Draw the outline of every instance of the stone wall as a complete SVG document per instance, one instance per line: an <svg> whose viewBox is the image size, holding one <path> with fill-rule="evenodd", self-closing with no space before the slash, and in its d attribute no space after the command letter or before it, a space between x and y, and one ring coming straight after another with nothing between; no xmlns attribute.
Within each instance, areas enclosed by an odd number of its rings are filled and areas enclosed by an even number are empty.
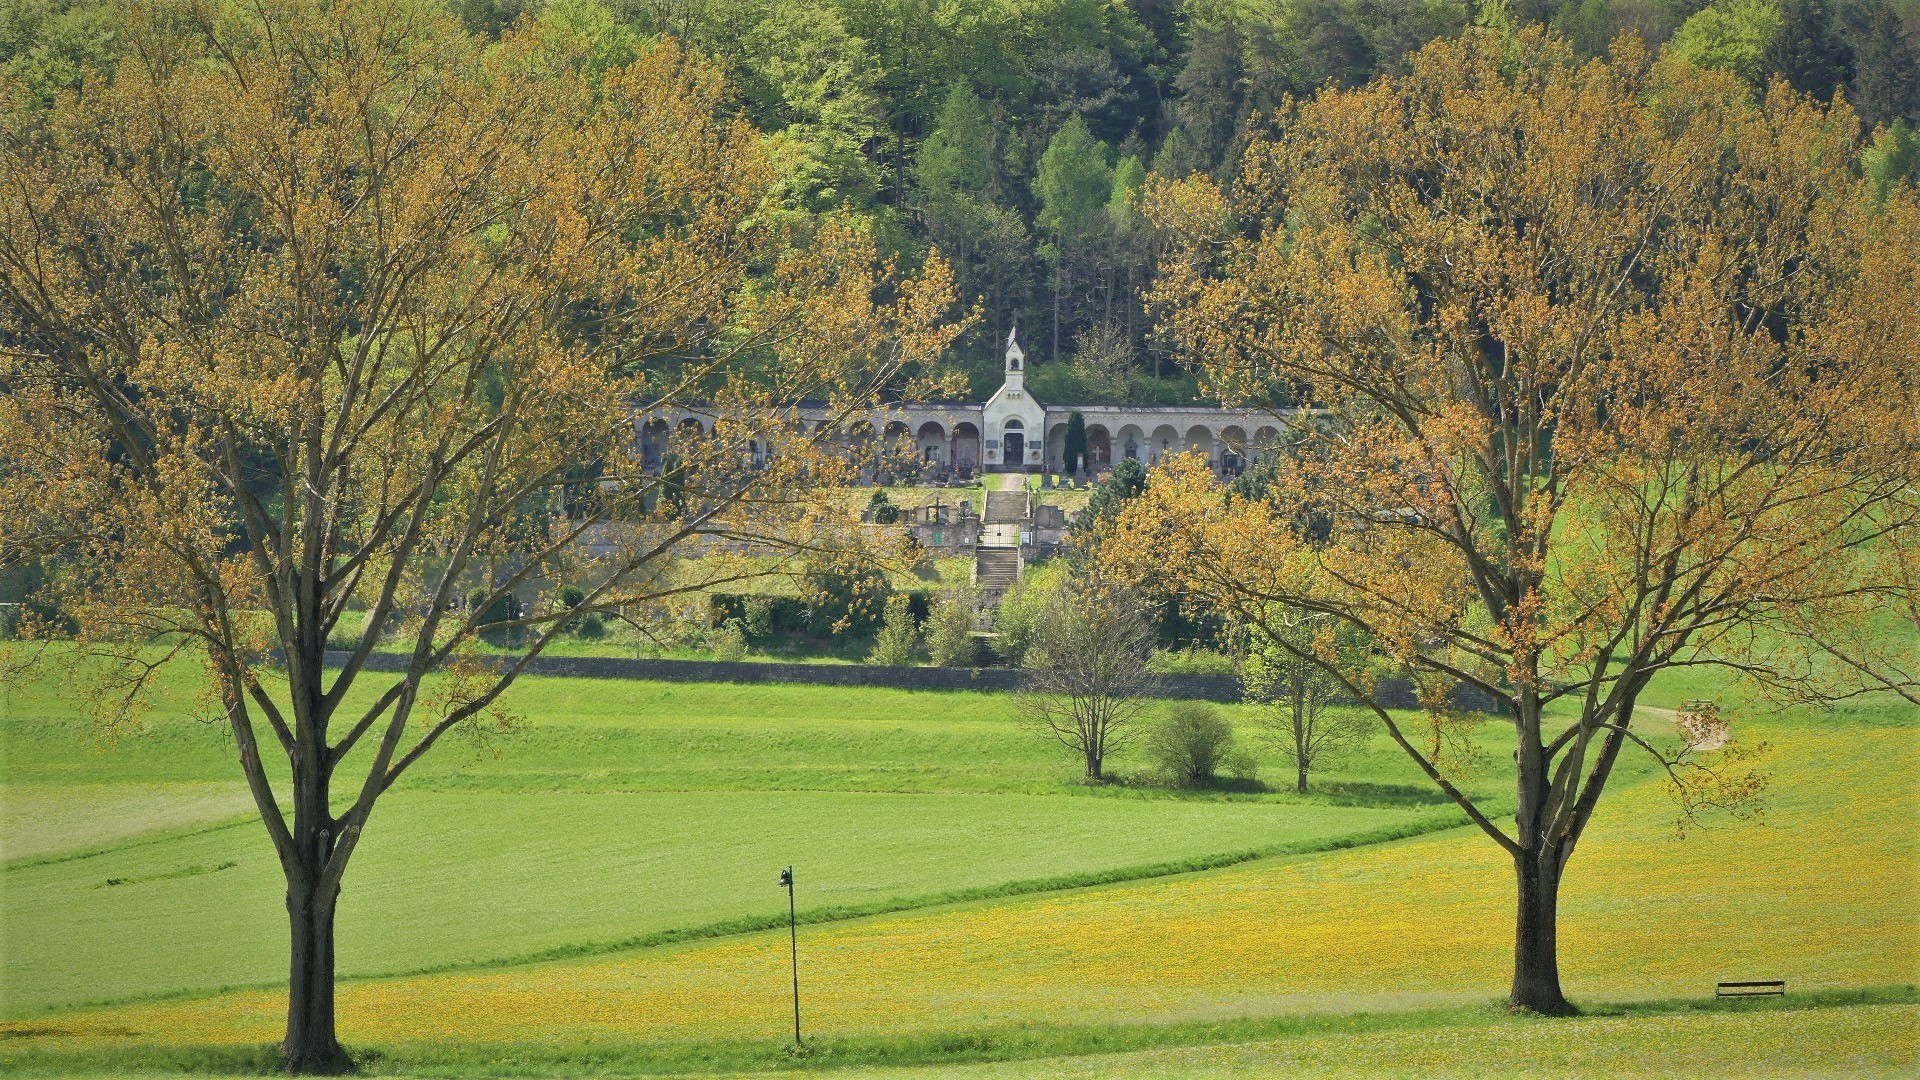
<svg viewBox="0 0 1920 1080"><path fill-rule="evenodd" d="M584 657L538 657L528 664L527 674L558 677L647 680L681 682L782 683L946 691L1016 691L1023 687L1026 673L1014 668L899 667L862 664L819 664ZM1237 703L1241 696L1238 680L1230 675L1161 675L1161 698ZM1384 680L1378 688L1389 707L1417 708L1411 687L1402 681ZM378 653L369 658L367 668L374 671L399 671L405 668L405 654ZM1486 709L1489 704L1480 694L1460 697L1466 706ZM344 652L328 652L327 665L338 666L347 658Z"/></svg>

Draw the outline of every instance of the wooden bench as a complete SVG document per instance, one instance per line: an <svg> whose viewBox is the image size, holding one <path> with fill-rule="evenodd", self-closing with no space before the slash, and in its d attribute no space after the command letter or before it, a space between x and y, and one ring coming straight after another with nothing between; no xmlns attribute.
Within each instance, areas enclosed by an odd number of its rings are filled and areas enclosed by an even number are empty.
<svg viewBox="0 0 1920 1080"><path fill-rule="evenodd" d="M1784 996L1786 984L1784 980L1763 980L1759 981L1735 981L1718 983L1716 989L1716 997Z"/></svg>

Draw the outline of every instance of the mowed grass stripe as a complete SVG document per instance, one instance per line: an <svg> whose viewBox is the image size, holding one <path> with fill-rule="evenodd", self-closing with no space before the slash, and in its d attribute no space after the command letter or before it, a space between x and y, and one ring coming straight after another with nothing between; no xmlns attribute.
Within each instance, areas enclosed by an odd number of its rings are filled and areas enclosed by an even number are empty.
<svg viewBox="0 0 1920 1080"><path fill-rule="evenodd" d="M243 781L221 782L0 785L0 862L17 865L97 852L161 834L189 832L254 814L254 804Z"/></svg>
<svg viewBox="0 0 1920 1080"><path fill-rule="evenodd" d="M1138 787L1091 788L1079 783L1076 765L1053 741L1019 725L1013 697L1001 694L781 685L691 684L595 679L526 678L508 692L508 706L528 721L517 735L480 742L453 740L426 757L403 780L404 790L567 791L804 790L1037 793L1184 799L1194 796ZM0 691L0 785L232 782L239 776L230 734L198 717L199 683L193 672L178 664L160 679L160 695L137 732L108 738L86 715L69 682L45 677ZM1316 785L1334 801L1436 806L1446 801L1383 736L1371 749L1317 776ZM1251 709L1228 707L1250 749L1259 750L1281 782L1286 770L1256 736ZM1136 748L1121 748L1108 761L1114 776L1139 778L1153 767ZM1323 802L1281 791L1256 797L1277 802ZM1499 795L1504 788L1498 770L1483 778L1480 789ZM354 755L341 768L348 777L364 763ZM368 683L349 700L363 701Z"/></svg>
<svg viewBox="0 0 1920 1080"><path fill-rule="evenodd" d="M622 944L769 925L786 907L773 879L785 864L799 867L801 906L814 918L908 907L961 894L985 895L1025 882L1035 888L1230 862L1289 847L1302 849L1445 826L1459 820L1449 812L1229 802L1156 802L1048 797L791 793L478 794L399 792L381 805L345 883L338 946L342 974L351 977L603 950ZM6 955L0 959L6 1015L19 1016L50 1006L276 981L285 962L279 869L257 827L249 825L130 846L93 857L5 869Z"/></svg>
<svg viewBox="0 0 1920 1080"><path fill-rule="evenodd" d="M1452 1024L1381 1025L1374 1017L1356 1018L1350 1032L1314 1032L1249 1042L1217 1043L1140 1051L910 1068L849 1069L835 1074L852 1080L995 1080L1041 1076L1066 1080L1108 1077L1232 1080L1252 1076L1480 1077L1682 1078L1784 1075L1864 1078L1912 1076L1920 1058L1920 1005L1885 1004L1848 1007L1741 1009L1737 1011L1674 1011L1622 1016L1590 1016L1549 1022L1495 1013L1451 1017Z"/></svg>
<svg viewBox="0 0 1920 1080"><path fill-rule="evenodd" d="M803 937L805 988L814 1032L862 1035L1036 1024L1160 1022L1284 1013L1418 1007L1490 999L1502 992L1511 934L1510 868L1490 842L1461 830L1444 836L1046 897L985 903L821 927ZM1913 983L1920 969L1920 869L1911 829L1860 827L1871 820L1910 822L1919 808L1920 752L1909 728L1820 730L1786 727L1766 732L1777 792L1768 824L1673 837L1671 804L1653 783L1620 792L1603 809L1574 863L1563 898L1562 965L1574 998L1629 999L1709 994L1717 978L1784 977L1797 989ZM497 1041L690 1041L767 1036L786 1022L785 935L766 934L588 961L347 985L340 996L341 1030L360 1045L470 1037L481 1029ZM284 999L278 991L246 991L213 998L67 1015L41 1045L135 1042L248 1043L275 1039Z"/></svg>

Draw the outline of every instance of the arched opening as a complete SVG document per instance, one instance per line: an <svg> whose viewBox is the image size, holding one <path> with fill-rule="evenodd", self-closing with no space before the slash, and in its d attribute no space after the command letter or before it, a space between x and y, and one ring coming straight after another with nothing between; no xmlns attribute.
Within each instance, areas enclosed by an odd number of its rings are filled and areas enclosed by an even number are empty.
<svg viewBox="0 0 1920 1080"><path fill-rule="evenodd" d="M1017 467L1023 464L1026 458L1025 435L1023 423L1018 417L1007 419L1003 425L1001 439L1001 461L1005 467Z"/></svg>
<svg viewBox="0 0 1920 1080"><path fill-rule="evenodd" d="M641 434L641 445L644 471L655 475L660 471L664 457L669 452L670 434L670 426L664 418L656 418L645 422Z"/></svg>
<svg viewBox="0 0 1920 1080"><path fill-rule="evenodd" d="M1218 465L1215 454L1214 438L1210 429L1197 425L1189 428L1185 438L1184 450L1204 454L1210 468Z"/></svg>
<svg viewBox="0 0 1920 1080"><path fill-rule="evenodd" d="M882 473L889 477L901 471L911 471L915 466L915 455L911 430L905 422L896 419L885 423L880 436L880 466Z"/></svg>
<svg viewBox="0 0 1920 1080"><path fill-rule="evenodd" d="M963 421L955 426L952 438L952 449L951 460L954 468L969 471L979 468L981 450L979 429L972 423Z"/></svg>
<svg viewBox="0 0 1920 1080"><path fill-rule="evenodd" d="M1043 467L1052 472L1063 472L1072 470L1074 463L1065 460L1065 443L1067 423L1063 421L1052 424L1047 428Z"/></svg>
<svg viewBox="0 0 1920 1080"><path fill-rule="evenodd" d="M703 441L707 433L705 426L698 418L688 417L679 422L673 431L671 453L684 460L692 451L692 445Z"/></svg>
<svg viewBox="0 0 1920 1080"><path fill-rule="evenodd" d="M1121 428L1117 435L1117 458L1129 458L1144 461L1146 452L1146 435L1138 426L1129 424Z"/></svg>
<svg viewBox="0 0 1920 1080"><path fill-rule="evenodd" d="M1248 440L1244 429L1237 425L1230 425L1223 429L1220 436L1221 448L1221 471L1228 476L1237 476L1244 472L1246 464Z"/></svg>
<svg viewBox="0 0 1920 1080"><path fill-rule="evenodd" d="M933 421L927 421L920 426L915 439L916 455L924 465L943 466L948 463L948 434L940 423Z"/></svg>
<svg viewBox="0 0 1920 1080"><path fill-rule="evenodd" d="M1150 452L1150 463L1159 464L1181 449L1180 435L1177 429L1168 423L1157 426L1149 440Z"/></svg>
<svg viewBox="0 0 1920 1080"><path fill-rule="evenodd" d="M1089 472L1100 471L1110 467L1113 459L1112 437L1105 425L1091 424L1086 428L1087 446L1087 456L1086 467Z"/></svg>

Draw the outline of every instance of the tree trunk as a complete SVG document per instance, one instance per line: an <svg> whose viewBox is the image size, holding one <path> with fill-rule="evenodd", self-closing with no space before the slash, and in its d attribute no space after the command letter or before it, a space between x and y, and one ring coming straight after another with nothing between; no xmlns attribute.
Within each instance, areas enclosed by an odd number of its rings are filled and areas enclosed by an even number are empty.
<svg viewBox="0 0 1920 1080"><path fill-rule="evenodd" d="M1572 1015L1577 1012L1562 994L1557 963L1557 897L1559 881L1557 852L1526 853L1516 858L1517 902L1514 973L1509 1002L1510 1008L1558 1016Z"/></svg>
<svg viewBox="0 0 1920 1080"><path fill-rule="evenodd" d="M345 1071L350 1066L336 1039L334 923L337 894L326 896L300 893L290 888L287 898L291 933L290 987L287 1032L283 1048L287 1072L302 1074L333 1074Z"/></svg>
<svg viewBox="0 0 1920 1080"><path fill-rule="evenodd" d="M1297 793L1304 794L1308 792L1308 762L1302 757L1297 760Z"/></svg>

